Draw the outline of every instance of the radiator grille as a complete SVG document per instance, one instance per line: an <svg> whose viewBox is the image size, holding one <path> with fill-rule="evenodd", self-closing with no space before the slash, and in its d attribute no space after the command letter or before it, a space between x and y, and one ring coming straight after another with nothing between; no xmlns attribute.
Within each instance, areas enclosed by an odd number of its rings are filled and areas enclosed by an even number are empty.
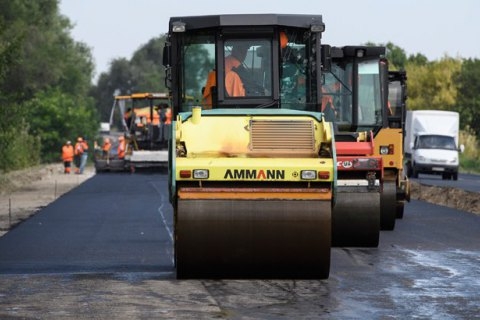
<svg viewBox="0 0 480 320"><path fill-rule="evenodd" d="M297 152L300 151L307 152L311 152L315 150L315 144L314 125L313 121L307 120L250 120L251 133L250 144L251 151L262 151L269 150Z"/></svg>

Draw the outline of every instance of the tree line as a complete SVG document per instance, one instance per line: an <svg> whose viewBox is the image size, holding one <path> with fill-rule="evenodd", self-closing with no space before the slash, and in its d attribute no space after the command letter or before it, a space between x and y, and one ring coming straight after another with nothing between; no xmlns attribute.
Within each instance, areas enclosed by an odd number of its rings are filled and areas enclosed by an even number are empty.
<svg viewBox="0 0 480 320"><path fill-rule="evenodd" d="M112 60L108 71L100 74L96 83L92 84L95 69L91 49L85 44L74 40L70 33L73 26L68 18L60 14L57 0L1 0L0 5L0 171L6 172L45 162L59 161L61 145L67 140L72 140L79 136L87 136L91 142L96 136L100 121L108 121L114 95L142 92L165 92L164 69L162 65L162 55L166 34L160 34L136 50L131 59L121 58ZM408 79L408 109L421 109L457 110L461 115L461 127L478 138L480 134L480 91L478 87L480 80L480 60L446 56L436 61L430 61L422 54L407 55L403 49L391 43L387 43L387 57L392 68L407 71ZM200 73L208 71L211 66L198 66Z"/></svg>

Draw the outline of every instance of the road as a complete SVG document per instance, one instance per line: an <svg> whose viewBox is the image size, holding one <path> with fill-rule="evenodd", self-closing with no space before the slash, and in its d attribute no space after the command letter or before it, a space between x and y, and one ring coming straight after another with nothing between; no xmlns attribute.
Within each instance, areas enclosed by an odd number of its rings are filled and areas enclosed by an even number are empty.
<svg viewBox="0 0 480 320"><path fill-rule="evenodd" d="M136 319L140 318L181 319L380 319L475 319L480 317L480 252L478 241L480 216L414 200L406 206L404 218L397 221L395 231L381 232L379 248L332 248L330 278L326 280L293 281L289 280L176 280L172 259L172 211L167 200L167 183L165 174L99 174L63 196L0 239L0 319L26 318L61 319Z"/></svg>

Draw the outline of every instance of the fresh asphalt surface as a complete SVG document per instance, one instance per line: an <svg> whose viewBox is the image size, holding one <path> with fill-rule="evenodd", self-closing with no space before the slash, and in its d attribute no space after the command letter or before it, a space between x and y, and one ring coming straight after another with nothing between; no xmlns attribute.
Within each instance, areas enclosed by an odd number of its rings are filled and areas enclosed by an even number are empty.
<svg viewBox="0 0 480 320"><path fill-rule="evenodd" d="M172 210L165 193L167 186L164 176L156 175L111 173L113 174L97 174L69 193L64 195L0 239L0 273L79 272L173 272L172 261L173 256L171 235L172 221Z"/></svg>
<svg viewBox="0 0 480 320"><path fill-rule="evenodd" d="M297 281L289 280L201 280L181 281L175 280L172 238L172 210L168 201L166 174L157 173L115 174L98 174L40 211L34 216L0 238L0 318L36 318L40 314L47 314L46 318L56 318L55 315L82 315L86 318L109 318L115 309L117 319L140 318L176 318L289 319L293 318L358 319L469 319L480 318L480 249L479 240L480 216L418 201L407 204L403 220L397 220L395 231L382 231L379 248L332 248L330 279ZM141 300L132 307L134 299ZM45 303L50 298L56 303Z"/></svg>

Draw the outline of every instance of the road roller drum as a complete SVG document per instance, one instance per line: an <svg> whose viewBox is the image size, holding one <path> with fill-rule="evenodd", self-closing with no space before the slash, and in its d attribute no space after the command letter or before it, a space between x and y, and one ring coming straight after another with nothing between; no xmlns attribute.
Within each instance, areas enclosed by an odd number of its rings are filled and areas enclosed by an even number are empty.
<svg viewBox="0 0 480 320"><path fill-rule="evenodd" d="M380 192L337 192L335 204L332 215L332 246L339 247L377 247L379 242L380 226Z"/></svg>
<svg viewBox="0 0 480 320"><path fill-rule="evenodd" d="M331 229L331 203L326 201L264 200L179 200L176 215L176 240L175 244L176 256L177 278L256 278L321 279L328 278L330 265Z"/></svg>

